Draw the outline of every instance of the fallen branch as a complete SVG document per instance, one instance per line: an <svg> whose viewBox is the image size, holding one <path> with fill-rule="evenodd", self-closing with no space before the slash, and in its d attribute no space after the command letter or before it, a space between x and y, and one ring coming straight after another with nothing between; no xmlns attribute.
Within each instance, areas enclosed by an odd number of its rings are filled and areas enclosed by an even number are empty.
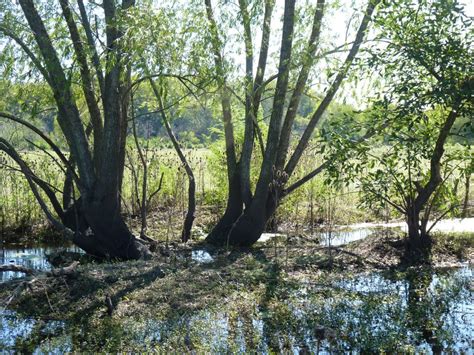
<svg viewBox="0 0 474 355"><path fill-rule="evenodd" d="M384 268L390 266L382 261L379 261L371 260L367 257L362 256L358 254L351 252L341 248L333 246L329 248L338 252L344 254L357 258L357 259L362 261L375 267ZM328 249L328 247L323 247L320 249Z"/></svg>
<svg viewBox="0 0 474 355"><path fill-rule="evenodd" d="M24 273L28 275L33 275L38 273L38 270L28 268L20 265L10 264L6 264L4 265L0 265L0 272L6 272L10 271L15 272L20 272Z"/></svg>
<svg viewBox="0 0 474 355"><path fill-rule="evenodd" d="M77 261L75 261L68 266L61 268L57 268L50 271L42 272L38 270L29 268L19 265L14 264L10 264L0 265L0 272L8 272L8 271L25 273L25 274L30 276L34 275L36 276L40 276L44 275L50 277L56 277L70 275L77 273L77 268L80 263Z"/></svg>

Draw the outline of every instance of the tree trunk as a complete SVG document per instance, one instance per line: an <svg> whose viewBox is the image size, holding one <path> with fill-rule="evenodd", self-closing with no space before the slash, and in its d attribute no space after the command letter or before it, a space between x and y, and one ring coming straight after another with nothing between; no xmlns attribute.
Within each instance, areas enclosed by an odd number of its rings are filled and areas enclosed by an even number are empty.
<svg viewBox="0 0 474 355"><path fill-rule="evenodd" d="M145 255L145 250L128 229L120 213L119 195L123 174L129 95L124 95L123 88L130 86L130 68L125 67L119 40L124 30L116 20L118 6L113 0L103 0L103 6L106 25L107 49L105 57L106 74L103 80L97 55L94 60L101 90L102 106L96 100L92 75L89 69L88 59L76 21L68 0L61 0L60 3L76 56L80 66L81 82L94 131L94 155L90 150L82 120L70 82L65 73L61 61L33 0L20 0L20 5L34 37L44 65L40 61L29 48L22 46L43 75L51 88L58 108L58 121L66 139L78 173L78 177L61 152L56 152L66 166L80 192L80 198L71 205L65 213L57 212L63 222L57 220L50 212L37 190L36 184L48 192L47 186L41 186L39 179L30 177L28 168L20 159L18 161L38 201L52 223L70 236L72 230L74 234L73 241L88 253L102 257L126 259L136 259ZM65 196L65 208L68 208L70 192L74 191L69 176ZM123 1L121 8L122 12L133 5L133 1ZM80 4L83 23L88 25L82 0ZM102 107L104 122L102 127L102 113L98 107ZM93 41L89 41L89 47L93 47ZM54 201L54 196L47 196ZM9 146L4 144L6 150Z"/></svg>
<svg viewBox="0 0 474 355"><path fill-rule="evenodd" d="M88 202L81 197L65 212L62 221L65 226L74 232L74 243L89 254L102 258L117 259L137 259L145 257L149 254L148 250L139 242L129 230L120 212L118 201L114 201L110 198L100 199L98 198Z"/></svg>
<svg viewBox="0 0 474 355"><path fill-rule="evenodd" d="M404 258L407 263L422 263L427 260L430 250L431 240L429 236L426 232L426 221L420 221L420 215L421 211L417 208L413 207L409 207L406 222L407 222L408 230L407 240Z"/></svg>
<svg viewBox="0 0 474 355"><path fill-rule="evenodd" d="M267 222L265 210L259 209L254 209L250 206L232 225L224 241L226 245L231 245L245 247L251 246L259 239L265 228Z"/></svg>
<svg viewBox="0 0 474 355"><path fill-rule="evenodd" d="M468 215L469 200L470 188L470 181L471 175L468 171L466 174L465 181L465 190L463 206L461 218L466 218Z"/></svg>
<svg viewBox="0 0 474 355"><path fill-rule="evenodd" d="M249 165L250 150L253 146L250 141L250 125L247 126L244 148L240 163L243 164L243 169L234 168L240 165L235 163L235 151L227 148L234 148L233 136L226 134L227 169L229 176L229 197L225 214L205 240L214 244L226 245L249 246L258 240L279 203L281 198L305 182L291 185L289 189L285 191L284 186L293 172L311 137L316 125L334 97L347 73L358 51L375 7L381 0L370 0L349 54L322 102L311 119L296 149L283 171L290 132L282 132L282 127L286 121L285 130L291 131L292 122L298 106L300 97L304 89L312 60L306 62L297 83L297 87L287 119L283 120L284 116L286 95L289 85L289 72L292 56L295 4L294 0L286 0L284 12L279 66L266 146L263 153L263 159L254 195L249 200L248 185ZM210 29L215 39L213 45L217 76L221 79L222 87L226 89L224 77L220 44L218 39L216 23L214 19L210 0L205 0ZM313 24L313 30L309 42L308 55L314 55L322 17L324 1L318 1L318 7ZM224 126L231 121L228 97L222 95ZM248 61L246 80L249 81L250 71L250 59L252 52L248 42L248 33L246 53ZM251 104L246 99L246 123L249 123L252 116ZM307 176L308 180L317 174L324 166L324 164ZM240 1L243 15L245 28L245 1ZM256 117L258 105L253 103L253 117ZM238 192L236 185L240 185L242 192ZM254 97L260 91L254 91ZM257 69L257 76L262 71ZM242 214L244 199L245 209Z"/></svg>
<svg viewBox="0 0 474 355"><path fill-rule="evenodd" d="M89 250L92 248L85 245L79 240L78 246L85 249L89 253L108 258L129 259L138 259L144 256L146 252L144 250L133 235L129 230L120 212L119 203L112 195L108 197L95 199L89 202L85 201L82 202L81 210L87 223L93 232L88 238L93 241L92 247L95 251ZM88 251L85 247L89 247Z"/></svg>
<svg viewBox="0 0 474 355"><path fill-rule="evenodd" d="M421 244L421 240L422 236L421 235L420 226L419 213L415 211L407 216L408 234L408 238L410 245L414 246L415 247L419 247Z"/></svg>
<svg viewBox="0 0 474 355"><path fill-rule="evenodd" d="M218 245L229 245L247 247L252 245L257 242L261 235L266 229L267 225L272 218L275 211L279 204L279 195L276 191L271 190L268 196L266 203L263 208L259 208L257 204L252 204L242 212L242 208L239 212L235 207L238 205L228 207L224 215L206 239L206 242ZM240 200L240 206L244 206L241 198Z"/></svg>
<svg viewBox="0 0 474 355"><path fill-rule="evenodd" d="M242 214L243 210L243 202L240 185L240 176L236 173L235 173L229 186L226 209L225 212L218 222L213 228L206 238L206 242L217 245L226 245L227 237L233 225Z"/></svg>

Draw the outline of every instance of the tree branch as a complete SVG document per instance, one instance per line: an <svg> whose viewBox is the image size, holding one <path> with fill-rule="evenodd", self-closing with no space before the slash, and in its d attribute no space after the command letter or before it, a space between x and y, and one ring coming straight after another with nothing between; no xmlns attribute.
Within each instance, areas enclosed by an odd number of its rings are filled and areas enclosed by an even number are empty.
<svg viewBox="0 0 474 355"><path fill-rule="evenodd" d="M78 29L74 20L70 5L68 0L59 0L66 23L68 27L76 56L79 63L81 76L82 79L81 84L84 94L92 123L94 136L94 159L97 159L100 151L100 140L101 142L103 128L101 114L99 107L96 101L92 78L90 72L85 50L82 43Z"/></svg>
<svg viewBox="0 0 474 355"><path fill-rule="evenodd" d="M41 63L41 62L31 50L29 46L19 37L5 27L1 25L0 26L0 31L4 33L7 36L13 39L22 49L28 56L37 69L38 69L46 81L46 82L50 83L50 79L49 74L42 64Z"/></svg>
<svg viewBox="0 0 474 355"><path fill-rule="evenodd" d="M53 143L51 139L34 125L18 117L8 113L4 112L0 112L0 117L6 118L13 121L18 123L28 128L41 137L51 148L58 156L62 162L66 165L66 167L71 169L74 175L74 178L77 184L80 185L80 181L79 178L70 164L68 159L64 155L56 144Z"/></svg>
<svg viewBox="0 0 474 355"><path fill-rule="evenodd" d="M248 5L246 0L239 0L239 5L244 31L246 73L245 78L245 118L244 139L240 159L241 192L243 201L246 206L250 204L252 197L250 186L250 166L255 134L255 122L253 106L253 48L251 28L250 18L247 7Z"/></svg>
<svg viewBox="0 0 474 355"><path fill-rule="evenodd" d="M204 0L209 28L213 38L211 39L217 78L221 89L221 103L223 114L224 131L226 146L226 153L228 177L229 186L231 185L235 173L237 173L237 160L235 148L235 143L234 130L232 120L232 116L230 94L227 85L224 65L224 61L221 54L222 44L219 37L218 28L214 16L211 0Z"/></svg>
<svg viewBox="0 0 474 355"><path fill-rule="evenodd" d="M24 161L23 161L14 148L9 142L4 139L0 137L0 150L2 150L10 156L19 166L24 175L28 182L33 193L41 207L43 211L47 217L54 226L60 230L64 230L65 228L63 224L53 216L37 189L33 176L35 176ZM42 184L39 179L37 182L49 197L53 206L55 210L61 217L63 213L62 209L59 203L55 197L54 193L46 184Z"/></svg>
<svg viewBox="0 0 474 355"><path fill-rule="evenodd" d="M271 181L273 177L274 168L281 131L286 94L288 88L290 64L292 57L293 39L295 15L295 0L285 0L285 6L283 20L283 26L280 51L280 56L278 68L278 75L268 133L266 148L255 192L254 202L259 202L251 204L259 209L262 204L266 203Z"/></svg>
<svg viewBox="0 0 474 355"><path fill-rule="evenodd" d="M96 73L102 97L104 97L104 78L101 67L100 63L100 59L95 44L91 27L86 10L84 5L83 0L78 0L78 4L80 12L81 22L85 31L89 49L92 54L92 60Z"/></svg>
<svg viewBox="0 0 474 355"><path fill-rule="evenodd" d="M311 118L293 154L290 158L285 168L285 171L290 177L308 144L314 130L316 126L337 92L359 50L366 32L367 28L374 10L377 5L381 0L369 0L364 16L357 32L355 40L347 57L346 58L335 79L329 88L320 104Z"/></svg>
<svg viewBox="0 0 474 355"><path fill-rule="evenodd" d="M92 160L79 111L72 95L70 84L66 78L63 68L44 24L35 6L33 0L19 0L20 5L34 36L45 63L45 67L49 74L50 84L58 109L58 120L62 130L68 142L70 148L77 161L78 167L81 177L82 184L88 187L93 187L95 180L94 169Z"/></svg>
<svg viewBox="0 0 474 355"><path fill-rule="evenodd" d="M277 159L275 165L277 170L282 170L286 160L294 121L303 91L306 85L310 70L314 62L316 50L319 44L319 40L321 31L321 27L325 4L325 0L318 0L313 22L311 34L308 43L306 53L303 54L303 64L299 73L296 85L290 100L282 128L278 151Z"/></svg>

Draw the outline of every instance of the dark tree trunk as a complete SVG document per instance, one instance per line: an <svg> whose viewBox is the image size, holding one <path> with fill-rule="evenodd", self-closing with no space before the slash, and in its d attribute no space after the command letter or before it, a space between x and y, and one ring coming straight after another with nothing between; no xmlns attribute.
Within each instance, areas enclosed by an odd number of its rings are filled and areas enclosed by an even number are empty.
<svg viewBox="0 0 474 355"><path fill-rule="evenodd" d="M207 242L218 245L230 245L246 247L250 246L257 242L261 235L266 229L274 214L280 202L279 195L272 190L269 194L266 202L263 208L255 208L256 205L251 205L244 211L230 208L233 206L228 207L224 215L206 239ZM243 206L242 199L240 199L240 206Z"/></svg>
<svg viewBox="0 0 474 355"><path fill-rule="evenodd" d="M420 247L421 245L421 239L422 237L420 227L419 212L415 211L413 213L409 213L407 217L408 235L409 244L413 246L414 247Z"/></svg>
<svg viewBox="0 0 474 355"><path fill-rule="evenodd" d="M267 200L266 205L262 208L256 204L251 206L247 209L244 212L237 220L232 227L227 238L226 244L247 247L253 245L261 236L266 229L267 225L272 218L275 211L278 206L279 201L271 196Z"/></svg>
<svg viewBox="0 0 474 355"><path fill-rule="evenodd" d="M189 182L188 191L188 206L182 230L181 241L185 243L191 238L191 233L193 224L195 217L196 202L195 197L196 186L194 176L192 175L188 175L188 184Z"/></svg>
<svg viewBox="0 0 474 355"><path fill-rule="evenodd" d="M218 222L213 228L207 237L205 242L218 245L225 245L230 231L234 224L242 214L243 210L243 201L241 193L240 180L240 176L235 173L229 186L227 201L227 204L225 212Z"/></svg>
<svg viewBox="0 0 474 355"><path fill-rule="evenodd" d="M420 210L412 206L408 208L408 212L406 222L408 227L408 231L404 259L406 263L413 264L420 264L424 263L428 260L430 253L431 239L426 230L426 225L427 221L420 221Z"/></svg>
<svg viewBox="0 0 474 355"><path fill-rule="evenodd" d="M97 55L93 58L101 89L102 113L96 100L92 74L89 68L87 52L82 44L81 36L68 0L61 0L60 3L80 69L81 82L91 120L94 137L93 155L90 150L83 124L70 83L41 17L33 0L20 0L20 5L31 30L44 63L29 49L22 46L43 75L52 89L58 110L58 121L66 139L79 175L61 153L57 152L68 169L68 174L65 189L64 213L58 212L62 223L53 216L37 191L36 184L48 194L48 186L41 186L41 181L35 177L26 176L38 201L52 223L68 235L74 232L73 241L88 253L102 257L126 259L136 259L145 255L146 251L130 232L120 213L119 193L123 175L128 106L128 96L124 95L123 88L129 86L130 70L124 67L119 40L123 30L116 20L117 4L110 0L104 0L103 5L106 24L107 49L105 58L107 70L103 79ZM70 196L74 188L72 179L79 190L81 197L70 206ZM134 3L125 0L121 6L124 11ZM28 167L20 160L19 162L25 175L29 174ZM85 13L82 0L79 6L83 17ZM57 202L54 197L47 195L53 202ZM93 47L93 41L89 41L89 47ZM82 18L83 22L87 24L87 18ZM4 149L11 148L6 144ZM54 203L55 208L60 203Z"/></svg>
<svg viewBox="0 0 474 355"><path fill-rule="evenodd" d="M65 179L63 189L63 209L66 210L70 208L73 205L74 201L73 195L74 195L73 173L70 168L67 168L65 176Z"/></svg>
<svg viewBox="0 0 474 355"><path fill-rule="evenodd" d="M465 189L463 206L462 210L462 214L461 216L462 218L466 218L468 216L469 204L470 186L470 182L471 174L468 172L467 171L465 178Z"/></svg>
<svg viewBox="0 0 474 355"><path fill-rule="evenodd" d="M97 251L92 254L109 258L130 259L137 259L144 256L143 251L136 239L129 230L120 212L119 204L116 198L109 196L110 197L95 199L89 202L83 201L82 208L86 222L94 233L89 238L94 241L93 248Z"/></svg>
<svg viewBox="0 0 474 355"><path fill-rule="evenodd" d="M118 202L111 199L101 199L89 202L80 198L65 212L61 222L74 232L74 237L73 242L88 253L101 258L122 259L135 259L143 257L149 253L146 249L130 232L120 212L120 208L117 206Z"/></svg>
<svg viewBox="0 0 474 355"><path fill-rule="evenodd" d="M418 262L420 256L422 262L429 255L431 242L430 238L426 231L429 215L428 213L420 224L420 212L426 207L435 191L443 181L441 173L441 162L444 152L444 145L451 129L458 115L458 109L460 106L460 102L456 101L446 120L440 130L430 161L430 178L424 186L417 189L416 197L412 197L408 205L407 212L408 235L407 252L406 259L411 262Z"/></svg>
<svg viewBox="0 0 474 355"><path fill-rule="evenodd" d="M265 228L267 222L265 210L259 209L253 209L250 207L238 218L232 226L224 242L229 245L240 246L245 247L253 245L259 239Z"/></svg>
<svg viewBox="0 0 474 355"><path fill-rule="evenodd" d="M309 123L296 149L283 170L291 135L292 124L308 75L313 60L305 61L299 77L289 110L285 116L285 100L289 85L289 70L291 61L295 5L294 0L286 0L284 13L279 66L266 146L263 153L263 159L254 195L248 193L249 160L253 146L249 140L251 131L249 123L251 119L257 116L258 104L246 98L246 128L243 152L241 159L244 168L240 169L239 164L235 164L235 151L227 149L228 169L229 174L236 172L229 184L229 196L225 214L207 237L206 241L215 244L225 245L250 246L258 240L283 197L313 177L324 168L324 164L284 191L284 186L295 169L310 139L317 124L337 92L351 65L358 51L375 7L381 0L370 0L351 49L344 63ZM216 63L216 73L218 77L223 77L222 57L210 0L205 0L211 31L215 37L214 46L214 55ZM308 55L314 55L319 34L324 5L324 0L318 3L308 47ZM248 62L246 80L248 81L251 73L250 60L253 50L249 45L248 25L245 20L245 0L240 2L247 42L246 53ZM222 95L224 124L231 122L230 107ZM233 147L233 134L231 141L226 133L226 147ZM241 193L237 190L237 181L240 181ZM254 90L254 99L260 91ZM257 76L264 71L257 69ZM259 64L259 68L264 69L264 65ZM245 201L245 209L243 212L243 201ZM255 86L260 90L260 84ZM262 58L266 60L266 53ZM286 128L282 133L282 126ZM272 13L266 10L266 14Z"/></svg>
<svg viewBox="0 0 474 355"><path fill-rule="evenodd" d="M209 27L212 37L212 49L214 56L214 60L217 80L221 88L220 91L222 111L222 118L224 126L225 149L226 153L227 176L229 188L226 209L224 214L205 240L214 244L224 244L229 232L236 221L241 216L243 209L243 203L241 177L241 169L237 163L234 132L232 119L231 96L227 83L224 61L222 54L221 42L219 36L217 24L215 20L211 0L204 0Z"/></svg>

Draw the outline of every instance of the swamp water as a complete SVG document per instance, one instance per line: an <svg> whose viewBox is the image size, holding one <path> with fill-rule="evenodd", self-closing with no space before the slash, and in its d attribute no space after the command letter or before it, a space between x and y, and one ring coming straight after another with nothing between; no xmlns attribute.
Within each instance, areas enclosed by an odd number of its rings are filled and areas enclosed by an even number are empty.
<svg viewBox="0 0 474 355"><path fill-rule="evenodd" d="M257 352L262 353L285 352L293 353L374 352L383 349L388 352L411 352L436 353L442 350L453 353L470 353L474 347L474 269L467 263L463 268L445 270L419 269L406 272L375 272L360 274L330 274L316 280L302 278L296 282L286 282L277 266L271 273L263 297L257 300L248 293L237 294L231 301L189 314L173 314L165 319L128 319L119 321L108 317L85 324L72 321L44 320L21 316L0 304L0 352L18 351L40 353L59 353L84 350L135 351L187 351L229 353ZM51 248L3 248L1 263L12 262L39 269L50 269L45 255L59 249ZM339 243L331 236L333 245L365 237L372 230L369 228L339 235ZM206 264L214 262L212 255L203 250L194 250L190 257L194 262ZM4 273L2 282L16 277L20 274ZM324 234L321 243L325 244Z"/></svg>

